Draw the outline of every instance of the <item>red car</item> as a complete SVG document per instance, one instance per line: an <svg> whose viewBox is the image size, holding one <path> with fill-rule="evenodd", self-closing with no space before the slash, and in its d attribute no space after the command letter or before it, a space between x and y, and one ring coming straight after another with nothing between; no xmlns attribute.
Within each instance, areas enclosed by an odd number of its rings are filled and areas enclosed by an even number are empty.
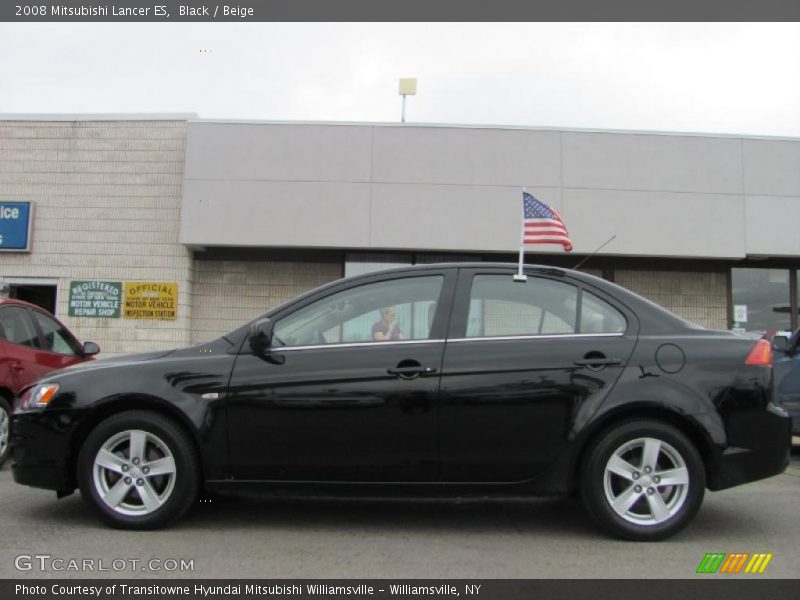
<svg viewBox="0 0 800 600"><path fill-rule="evenodd" d="M0 466L7 460L10 451L9 438L9 420L11 399L21 390L49 372L91 359L101 349L93 342L79 343L69 330L44 309L20 300L0 299Z"/></svg>

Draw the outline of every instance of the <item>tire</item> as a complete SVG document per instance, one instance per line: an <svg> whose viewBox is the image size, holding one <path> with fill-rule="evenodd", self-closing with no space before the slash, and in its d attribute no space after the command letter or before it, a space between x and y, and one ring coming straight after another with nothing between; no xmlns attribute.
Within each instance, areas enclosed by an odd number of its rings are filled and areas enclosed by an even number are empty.
<svg viewBox="0 0 800 600"><path fill-rule="evenodd" d="M601 435L589 450L580 476L580 491L586 509L601 528L615 537L631 540L650 541L665 539L683 529L695 516L702 502L705 489L705 471L703 462L695 446L681 431L670 425L655 420L630 420L614 426ZM668 476L673 482L672 486L664 482Z"/></svg>
<svg viewBox="0 0 800 600"><path fill-rule="evenodd" d="M91 431L79 453L77 468L78 481L83 499L98 512L105 522L114 527L139 530L160 528L184 514L197 500L200 484L200 467L196 449L187 432L180 426L162 415L146 411L130 411L117 414L101 422Z"/></svg>
<svg viewBox="0 0 800 600"><path fill-rule="evenodd" d="M0 397L0 467L2 467L8 459L11 453L10 422L11 408L6 398Z"/></svg>

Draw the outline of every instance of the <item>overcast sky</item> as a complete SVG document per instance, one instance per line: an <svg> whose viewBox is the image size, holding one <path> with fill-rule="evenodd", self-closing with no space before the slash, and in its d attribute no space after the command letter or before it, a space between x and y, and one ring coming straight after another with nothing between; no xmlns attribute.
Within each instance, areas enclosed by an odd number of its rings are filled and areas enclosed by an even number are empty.
<svg viewBox="0 0 800 600"><path fill-rule="evenodd" d="M4 24L0 24L0 113L195 113L202 118L289 120L397 121L400 115L398 77L418 77L418 95L408 100L408 121L424 122L733 133L800 137L800 24L410 24L264 23L242 24Z"/></svg>

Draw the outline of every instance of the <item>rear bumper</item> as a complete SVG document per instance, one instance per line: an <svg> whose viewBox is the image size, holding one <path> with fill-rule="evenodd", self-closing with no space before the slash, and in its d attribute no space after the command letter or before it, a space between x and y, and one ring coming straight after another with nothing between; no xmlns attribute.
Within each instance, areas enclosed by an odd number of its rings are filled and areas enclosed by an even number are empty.
<svg viewBox="0 0 800 600"><path fill-rule="evenodd" d="M794 403L790 405L785 405L784 408L789 414L792 419L792 433L796 436L800 436L800 403Z"/></svg>
<svg viewBox="0 0 800 600"><path fill-rule="evenodd" d="M708 486L710 490L720 490L762 479L782 473L789 465L792 441L792 419L784 410L772 404L768 404L767 410L752 411L747 415L749 423L747 435L733 435L730 440L732 444L715 456L715 468L709 477Z"/></svg>

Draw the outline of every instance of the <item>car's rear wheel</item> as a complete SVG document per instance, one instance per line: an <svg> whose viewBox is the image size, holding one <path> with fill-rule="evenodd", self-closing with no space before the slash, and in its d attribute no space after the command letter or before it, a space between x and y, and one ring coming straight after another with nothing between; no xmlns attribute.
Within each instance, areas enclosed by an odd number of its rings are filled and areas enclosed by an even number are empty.
<svg viewBox="0 0 800 600"><path fill-rule="evenodd" d="M603 529L618 537L635 540L658 540L671 536L687 525L696 514L702 502L705 488L705 471L701 457L692 442L679 430L671 425L651 420L634 420L621 423L606 431L589 451L581 475L581 494L587 510Z"/></svg>
<svg viewBox="0 0 800 600"><path fill-rule="evenodd" d="M0 467L2 467L9 457L11 452L10 435L10 418L11 410L8 401L4 398L0 397Z"/></svg>
<svg viewBox="0 0 800 600"><path fill-rule="evenodd" d="M103 421L91 432L80 452L78 462L78 479L83 498L99 512L106 522L115 527L134 529L151 529L161 527L184 513L196 500L200 483L199 462L193 442L183 428L161 415L144 411L132 411L118 414Z"/></svg>

